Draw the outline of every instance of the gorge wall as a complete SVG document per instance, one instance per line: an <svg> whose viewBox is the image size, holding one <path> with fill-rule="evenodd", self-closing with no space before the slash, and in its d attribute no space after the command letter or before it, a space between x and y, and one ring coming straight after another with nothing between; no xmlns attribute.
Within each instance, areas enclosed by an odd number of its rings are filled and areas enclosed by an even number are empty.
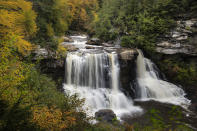
<svg viewBox="0 0 197 131"><path fill-rule="evenodd" d="M173 29L168 34L164 36L160 36L156 48L156 52L151 54L152 53L146 53L159 67L159 68L165 75L168 79L169 80L178 85L181 85L184 90L186 91L187 95L188 98L192 100L193 105L192 103L191 109L195 111L197 111L197 95L196 97L197 91L197 38L197 19L195 18L190 17L187 17L177 20L177 27Z"/></svg>

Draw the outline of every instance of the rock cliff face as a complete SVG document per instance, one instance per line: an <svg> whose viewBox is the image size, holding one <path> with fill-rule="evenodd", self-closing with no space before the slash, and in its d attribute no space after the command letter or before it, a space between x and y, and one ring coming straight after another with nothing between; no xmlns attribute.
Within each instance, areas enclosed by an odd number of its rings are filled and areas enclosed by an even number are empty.
<svg viewBox="0 0 197 131"><path fill-rule="evenodd" d="M177 22L177 27L171 30L171 31L168 35L162 36L159 38L159 42L157 43L156 50L157 53L149 57L158 65L161 70L167 77L170 81L176 83L174 84L182 85L182 88L186 91L188 99L192 100L192 107L191 105L192 110L196 111L197 113L197 83L196 79L197 69L197 19L195 18L189 18L185 19L179 20Z"/></svg>
<svg viewBox="0 0 197 131"><path fill-rule="evenodd" d="M166 54L176 54L181 53L189 55L193 55L197 56L197 19L189 19L187 20L181 20L177 21L177 27L171 31L168 35L163 36L160 38L160 42L158 42L156 50L161 53Z"/></svg>
<svg viewBox="0 0 197 131"><path fill-rule="evenodd" d="M124 92L128 95L134 98L135 97L135 93L133 89L132 88L133 84L135 84L136 74L136 62L138 54L137 50L135 49L122 48L117 51L119 56L120 68L120 78L121 86Z"/></svg>

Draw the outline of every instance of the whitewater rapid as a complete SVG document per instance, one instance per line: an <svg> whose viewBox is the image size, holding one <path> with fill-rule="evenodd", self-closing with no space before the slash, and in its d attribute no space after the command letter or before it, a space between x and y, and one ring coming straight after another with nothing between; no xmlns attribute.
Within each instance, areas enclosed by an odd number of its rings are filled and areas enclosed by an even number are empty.
<svg viewBox="0 0 197 131"><path fill-rule="evenodd" d="M154 100L162 102L169 103L182 106L183 107L187 108L190 104L190 100L189 100L184 96L186 95L184 91L179 87L169 82L162 80L159 76L159 72L153 68L157 66L150 60L144 57L142 51L140 50L138 50L139 54L137 60L137 84L138 84L137 88L138 95L138 100L146 101L149 100Z"/></svg>
<svg viewBox="0 0 197 131"><path fill-rule="evenodd" d="M91 51L84 49L84 46L86 41L83 42L78 36L77 40L75 35L75 40L73 44L77 44L78 47L83 47L79 51L73 52L68 53L66 58L65 69L65 81L64 88L65 92L71 95L77 94L81 98L85 98L85 104L84 109L87 109L88 115L94 116L95 112L99 111L101 109L112 109L119 119L123 114L131 115L139 112L143 112L141 108L133 105L133 101L122 92L119 89L120 85L119 81L119 69L120 71L118 56L116 52L109 53L102 50L93 50Z"/></svg>
<svg viewBox="0 0 197 131"><path fill-rule="evenodd" d="M106 51L102 48L98 48L86 49L87 36L70 36L75 42L65 43L72 45L80 49L78 51L70 52L67 55L65 63L65 79L64 88L66 94L73 95L78 95L80 99L85 99L84 108L89 116L93 116L98 111L102 109L112 109L119 119L125 114L130 116L144 112L141 107L135 106L133 100L129 97L124 94L120 89L121 84L119 79L120 73L120 67L119 63L118 54L114 51ZM144 57L142 51L138 50L139 54L136 63L137 67L136 72L137 76L136 77L137 84L135 88L137 95L136 101L145 101L152 100L179 105L186 108L190 104L190 100L185 98L185 93L182 89L175 85L166 81L162 80L159 76L159 72L155 69L156 65L150 60Z"/></svg>

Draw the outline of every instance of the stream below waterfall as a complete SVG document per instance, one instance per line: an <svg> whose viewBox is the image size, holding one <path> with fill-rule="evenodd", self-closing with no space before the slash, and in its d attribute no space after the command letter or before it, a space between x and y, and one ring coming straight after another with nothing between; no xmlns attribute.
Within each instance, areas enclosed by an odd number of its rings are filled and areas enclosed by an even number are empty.
<svg viewBox="0 0 197 131"><path fill-rule="evenodd" d="M153 68L157 66L150 60L144 57L142 51L138 50L139 54L136 61L137 70L136 68L136 83L137 83L135 88L137 97L133 99L120 90L121 84L119 79L120 65L116 49L121 47L108 47L96 46L90 45L93 47L90 49L86 49L87 36L83 35L79 36L75 35L70 37L75 41L73 42L62 43L64 44L71 45L77 47L78 51L68 52L65 63L65 78L64 87L65 93L69 93L71 95L77 94L81 98L85 98L85 104L84 109L87 110L87 114L93 117L96 112L102 109L112 109L119 119L125 115L130 117L130 118L142 115L145 111L146 107L139 103L149 103L152 101L158 103L163 103L164 107L166 102L171 105L178 105L184 109L186 109L190 105L190 101L185 96L185 92L179 87L173 84L163 80L159 76L159 72ZM158 106L162 107L162 104ZM151 104L154 105L158 105L158 104Z"/></svg>

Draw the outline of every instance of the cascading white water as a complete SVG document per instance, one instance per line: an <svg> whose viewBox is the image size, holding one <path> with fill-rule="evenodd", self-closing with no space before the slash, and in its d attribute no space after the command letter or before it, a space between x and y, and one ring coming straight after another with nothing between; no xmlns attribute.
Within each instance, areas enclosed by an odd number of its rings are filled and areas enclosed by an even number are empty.
<svg viewBox="0 0 197 131"><path fill-rule="evenodd" d="M118 58L117 54L113 53L111 55L111 64L112 62L111 66L112 70L111 68L111 80L112 78L111 83L112 89L114 92L118 92L119 90L119 67Z"/></svg>
<svg viewBox="0 0 197 131"><path fill-rule="evenodd" d="M80 98L85 98L85 102L86 106L91 111L90 114L92 115L97 111L101 109L112 109L116 114L119 117L123 114L127 113L131 115L131 113L138 112L142 110L138 107L133 106L133 104L132 100L127 98L119 89L119 66L117 56L117 54L113 53L109 54L105 53L93 54L86 53L81 55L78 51L74 53L69 53L66 60L66 83L64 86L65 91L71 93L69 94L73 94L77 93L78 94Z"/></svg>
<svg viewBox="0 0 197 131"><path fill-rule="evenodd" d="M156 100L162 102L170 103L183 106L183 107L187 107L190 103L190 100L189 100L184 97L185 95L184 91L180 88L173 84L166 81L160 79L158 73L153 67L154 66L155 66L153 62L146 58L145 59L141 50L138 50L139 54L137 60L137 74L138 92L138 96L140 100L149 100L151 99Z"/></svg>
<svg viewBox="0 0 197 131"><path fill-rule="evenodd" d="M141 108L134 106L132 100L126 97L124 93L119 90L119 66L118 57L115 52L109 53L105 53L107 52L101 50L99 51L95 50L90 52L85 50L84 51L84 47L83 50L68 53L67 56L65 66L66 73L65 76L65 82L64 86L65 92L72 95L77 93L80 98L85 98L85 108L88 108L88 114L93 116L95 112L101 109L112 109L119 118L124 114L132 115L132 113L141 112L142 110Z"/></svg>
<svg viewBox="0 0 197 131"><path fill-rule="evenodd" d="M105 88L106 86L105 79L107 79L107 72L109 67L108 60L108 55L105 53L96 54L86 53L86 54L78 52L73 52L75 53L70 53L67 55L66 62L66 82L68 85L81 86L85 86L94 88L98 88L100 87Z"/></svg>

